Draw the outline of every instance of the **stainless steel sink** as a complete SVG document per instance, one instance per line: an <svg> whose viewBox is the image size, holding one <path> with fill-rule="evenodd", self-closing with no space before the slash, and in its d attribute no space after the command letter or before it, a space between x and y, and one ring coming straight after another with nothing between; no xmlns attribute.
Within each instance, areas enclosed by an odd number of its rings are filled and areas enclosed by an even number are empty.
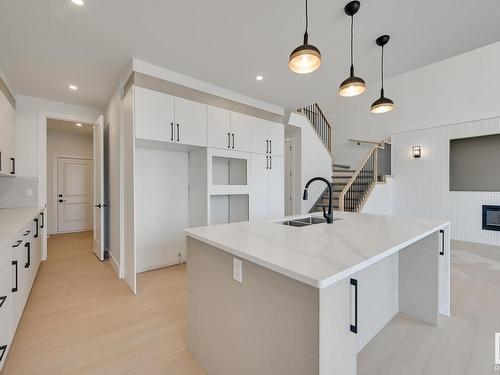
<svg viewBox="0 0 500 375"><path fill-rule="evenodd" d="M289 220L278 222L276 223L283 225L291 226L296 227L302 227L317 224L326 223L326 219L322 217L306 217L304 218L300 218ZM334 219L334 221L336 220L338 219Z"/></svg>

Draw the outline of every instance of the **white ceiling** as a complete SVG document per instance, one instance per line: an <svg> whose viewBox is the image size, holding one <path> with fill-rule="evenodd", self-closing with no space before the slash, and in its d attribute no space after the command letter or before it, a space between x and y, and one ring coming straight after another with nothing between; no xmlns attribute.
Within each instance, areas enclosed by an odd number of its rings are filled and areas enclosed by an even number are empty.
<svg viewBox="0 0 500 375"><path fill-rule="evenodd" d="M85 0L85 7L78 7L69 0L18 0L0 2L0 66L16 93L35 96L103 109L122 74L133 57L290 109L313 102L330 103L336 98L338 85L348 74L348 36L349 18L342 12L346 1L310 0L310 42L321 50L324 62L317 72L304 76L291 73L286 66L289 54L301 41L303 32L304 0L181 0ZM391 41L387 48L387 76L393 76L494 42L500 40L500 0L469 1L465 0L364 0L356 20L356 73L370 82L378 81L379 48L374 43L375 38L384 33L391 34ZM71 93L67 86L72 82L80 89ZM258 73L265 77L260 83L254 79Z"/></svg>
<svg viewBox="0 0 500 375"><path fill-rule="evenodd" d="M47 128L48 130L68 132L70 133L88 136L93 136L93 124L88 124L82 123L81 127L76 126L76 123L62 120L48 118L47 123Z"/></svg>

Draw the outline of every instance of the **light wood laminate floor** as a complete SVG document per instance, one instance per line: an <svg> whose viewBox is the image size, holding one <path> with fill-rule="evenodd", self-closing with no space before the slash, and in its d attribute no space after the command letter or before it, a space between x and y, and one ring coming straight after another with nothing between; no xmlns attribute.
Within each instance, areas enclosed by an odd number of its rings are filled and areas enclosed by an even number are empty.
<svg viewBox="0 0 500 375"><path fill-rule="evenodd" d="M184 266L172 267L142 274L138 276L139 295L131 295L126 285L118 279L108 262L100 263L91 252L92 239L90 233L53 236L49 239L49 259L41 266L2 375L25 374L204 374L186 348L186 275ZM403 315L397 315L358 355L358 373L362 375L423 375L462 374L467 375L500 374L494 371L494 332L500 332L500 248L454 242L452 246L452 318L442 318L440 327L433 327Z"/></svg>

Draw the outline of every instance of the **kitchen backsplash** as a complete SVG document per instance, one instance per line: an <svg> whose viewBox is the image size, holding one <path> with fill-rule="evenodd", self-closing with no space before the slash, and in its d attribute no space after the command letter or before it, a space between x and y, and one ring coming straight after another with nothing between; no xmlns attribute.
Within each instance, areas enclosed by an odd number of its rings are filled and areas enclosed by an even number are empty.
<svg viewBox="0 0 500 375"><path fill-rule="evenodd" d="M0 177L0 208L36 207L38 204L38 177ZM31 195L27 194L31 192Z"/></svg>

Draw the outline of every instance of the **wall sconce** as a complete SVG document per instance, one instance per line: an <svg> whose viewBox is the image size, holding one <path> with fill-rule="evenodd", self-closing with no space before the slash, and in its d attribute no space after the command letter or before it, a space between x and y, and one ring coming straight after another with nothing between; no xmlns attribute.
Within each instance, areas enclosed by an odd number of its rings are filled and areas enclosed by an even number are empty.
<svg viewBox="0 0 500 375"><path fill-rule="evenodd" d="M413 146L412 149L412 154L414 158L420 158L421 156L421 146Z"/></svg>

